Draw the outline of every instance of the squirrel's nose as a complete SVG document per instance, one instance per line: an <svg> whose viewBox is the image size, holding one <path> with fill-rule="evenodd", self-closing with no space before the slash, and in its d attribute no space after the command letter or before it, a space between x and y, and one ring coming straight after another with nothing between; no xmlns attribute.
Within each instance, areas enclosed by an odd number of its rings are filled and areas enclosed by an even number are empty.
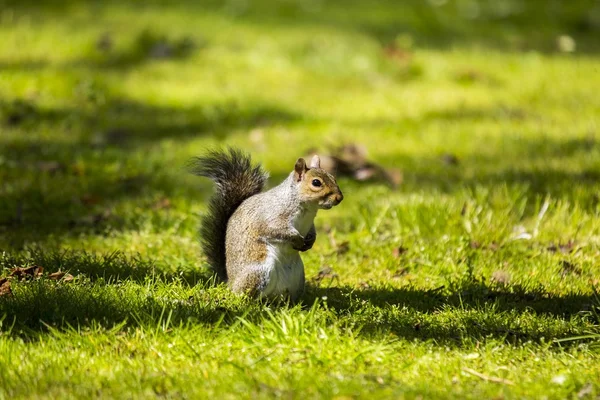
<svg viewBox="0 0 600 400"><path fill-rule="evenodd" d="M343 195L341 192L335 195L335 200L338 205L343 199Z"/></svg>

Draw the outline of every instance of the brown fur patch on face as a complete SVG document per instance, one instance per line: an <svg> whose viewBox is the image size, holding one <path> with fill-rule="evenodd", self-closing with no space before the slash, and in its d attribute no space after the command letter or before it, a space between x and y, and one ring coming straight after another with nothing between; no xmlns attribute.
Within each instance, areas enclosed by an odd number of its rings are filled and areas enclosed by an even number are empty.
<svg viewBox="0 0 600 400"><path fill-rule="evenodd" d="M323 169L319 168L310 168L304 175L300 184L299 190L300 200L304 202L318 202L326 200L331 196L341 194L341 191L334 177ZM313 185L313 180L317 179L321 182L321 186L317 186Z"/></svg>

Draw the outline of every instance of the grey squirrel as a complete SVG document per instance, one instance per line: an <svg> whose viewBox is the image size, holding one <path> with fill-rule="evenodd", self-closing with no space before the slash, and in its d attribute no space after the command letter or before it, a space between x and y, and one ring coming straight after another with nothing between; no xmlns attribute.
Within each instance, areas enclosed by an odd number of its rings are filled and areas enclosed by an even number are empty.
<svg viewBox="0 0 600 400"><path fill-rule="evenodd" d="M210 266L220 281L226 281L234 292L246 293L254 297L266 298L287 297L294 303L303 292L305 283L304 266L298 251L310 250L317 238L313 221L319 209L329 209L343 201L343 195L334 177L320 167L320 158L314 155L309 166L301 157L295 162L294 169L282 183L268 191L262 192L269 175L258 165L253 165L249 155L233 148L222 151L212 151L193 160L191 164L191 173L212 179L217 189L210 199L207 212L201 221L201 246Z"/></svg>

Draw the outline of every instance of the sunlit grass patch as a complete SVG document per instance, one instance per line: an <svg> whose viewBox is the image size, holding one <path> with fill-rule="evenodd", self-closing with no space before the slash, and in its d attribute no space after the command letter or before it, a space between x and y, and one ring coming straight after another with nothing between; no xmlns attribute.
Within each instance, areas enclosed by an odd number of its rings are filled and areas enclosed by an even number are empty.
<svg viewBox="0 0 600 400"><path fill-rule="evenodd" d="M537 3L512 1L190 2L34 2L5 0L0 8L0 366L0 398L128 398L164 397L267 398L592 398L599 395L600 266L598 102L598 6L589 1ZM226 144L244 148L270 171L274 185L290 172L296 159L315 149L325 155L345 144L363 145L371 162L400 171L397 190L382 182L358 182L348 176L338 180L346 198L340 206L318 215L316 247L303 255L308 285L300 305L266 304L233 294L210 279L196 234L212 185L184 172L187 160L208 148ZM17 275L15 268L42 267L38 276Z"/></svg>

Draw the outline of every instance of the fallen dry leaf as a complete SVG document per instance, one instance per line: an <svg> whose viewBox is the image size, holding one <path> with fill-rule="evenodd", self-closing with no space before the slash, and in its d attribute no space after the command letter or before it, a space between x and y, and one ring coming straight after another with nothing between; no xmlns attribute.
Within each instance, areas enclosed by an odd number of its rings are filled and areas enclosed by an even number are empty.
<svg viewBox="0 0 600 400"><path fill-rule="evenodd" d="M166 198L162 198L156 202L152 207L153 210L159 210L171 208L171 204L172 206L170 199Z"/></svg>
<svg viewBox="0 0 600 400"><path fill-rule="evenodd" d="M7 279L9 278L1 278L0 281L0 296L10 296L12 295L11 282Z"/></svg>
<svg viewBox="0 0 600 400"><path fill-rule="evenodd" d="M492 251L497 251L500 247L496 242L492 242L488 245L487 246L483 246L480 242L476 241L471 241L469 246L473 249L486 249Z"/></svg>
<svg viewBox="0 0 600 400"><path fill-rule="evenodd" d="M577 394L577 398L580 399L586 398L587 397L591 395L593 391L593 385L589 382L588 382L581 388Z"/></svg>
<svg viewBox="0 0 600 400"><path fill-rule="evenodd" d="M354 175L357 180L360 181L365 181L371 179L378 173L377 169L371 166L365 166L367 167L362 167L357 170Z"/></svg>
<svg viewBox="0 0 600 400"><path fill-rule="evenodd" d="M506 285L510 282L511 278L511 276L509 272L502 270L497 270L492 273L491 280L493 282L498 283L502 285Z"/></svg>
<svg viewBox="0 0 600 400"><path fill-rule="evenodd" d="M582 269L575 264L565 260L560 261L561 271L561 275L564 277L571 274L576 275L581 275L583 271L582 270Z"/></svg>
<svg viewBox="0 0 600 400"><path fill-rule="evenodd" d="M58 271L48 275L48 278L52 280L61 280L65 282L69 282L73 280L74 278L72 275L65 272L59 271Z"/></svg>
<svg viewBox="0 0 600 400"><path fill-rule="evenodd" d="M553 252L559 252L563 254L565 254L573 252L575 248L575 243L573 240L569 240L568 242L563 244L559 243L558 245L554 244L549 245L547 248L548 251Z"/></svg>
<svg viewBox="0 0 600 400"><path fill-rule="evenodd" d="M396 278L400 278L408 274L409 271L408 268L401 268L397 269L392 277L393 278L398 279Z"/></svg>
<svg viewBox="0 0 600 400"><path fill-rule="evenodd" d="M105 33L100 36L96 42L96 48L101 51L104 52L109 52L113 47L113 41L111 36L109 33Z"/></svg>
<svg viewBox="0 0 600 400"><path fill-rule="evenodd" d="M459 165L460 162L457 156L453 154L447 153L445 154L443 154L441 158L444 164L448 165L455 166Z"/></svg>
<svg viewBox="0 0 600 400"><path fill-rule="evenodd" d="M360 165L366 163L368 154L366 147L364 145L356 144L347 144L337 148L335 152L336 156L351 164Z"/></svg>
<svg viewBox="0 0 600 400"><path fill-rule="evenodd" d="M9 276L18 278L20 280L24 280L29 279L38 278L42 275L43 271L43 267L39 266L32 266L28 267L17 267L12 269Z"/></svg>
<svg viewBox="0 0 600 400"><path fill-rule="evenodd" d="M341 255L346 253L350 251L350 245L348 241L344 241L338 245L336 250L337 254Z"/></svg>
<svg viewBox="0 0 600 400"><path fill-rule="evenodd" d="M367 151L364 145L353 144L348 144L332 149L330 155L319 154L321 161L321 168L337 177L347 176L358 181L381 181L385 182L395 189L403 182L403 175L401 171L397 169L386 169L375 163L368 161L367 156ZM315 149L308 150L309 158L318 153Z"/></svg>
<svg viewBox="0 0 600 400"><path fill-rule="evenodd" d="M391 169L386 169L385 172L387 176L387 178L393 188L396 188L403 182L404 176L401 170L393 168Z"/></svg>
<svg viewBox="0 0 600 400"><path fill-rule="evenodd" d="M408 249L403 246L399 246L399 247L394 248L392 253L395 258L399 258L400 256L408 251Z"/></svg>
<svg viewBox="0 0 600 400"><path fill-rule="evenodd" d="M318 272L316 276L312 279L315 283L320 284L324 279L329 278L330 280L330 285L335 280L339 281L339 277L337 273L336 274L332 267L327 266L323 266Z"/></svg>
<svg viewBox="0 0 600 400"><path fill-rule="evenodd" d="M400 48L395 45L390 45L384 48L384 53L386 57L400 63L405 63L411 60L412 56L412 53L404 49Z"/></svg>
<svg viewBox="0 0 600 400"><path fill-rule="evenodd" d="M105 209L104 211L94 214L85 216L80 218L76 220L71 221L71 226L96 226L102 224L112 216L112 213L110 209Z"/></svg>
<svg viewBox="0 0 600 400"><path fill-rule="evenodd" d="M99 197L89 194L83 194L79 199L80 203L84 205L90 207L88 206L93 206L98 204L102 201Z"/></svg>
<svg viewBox="0 0 600 400"><path fill-rule="evenodd" d="M55 161L41 161L37 162L36 167L39 171L44 172L51 174L61 171L66 169L65 165L59 162Z"/></svg>

